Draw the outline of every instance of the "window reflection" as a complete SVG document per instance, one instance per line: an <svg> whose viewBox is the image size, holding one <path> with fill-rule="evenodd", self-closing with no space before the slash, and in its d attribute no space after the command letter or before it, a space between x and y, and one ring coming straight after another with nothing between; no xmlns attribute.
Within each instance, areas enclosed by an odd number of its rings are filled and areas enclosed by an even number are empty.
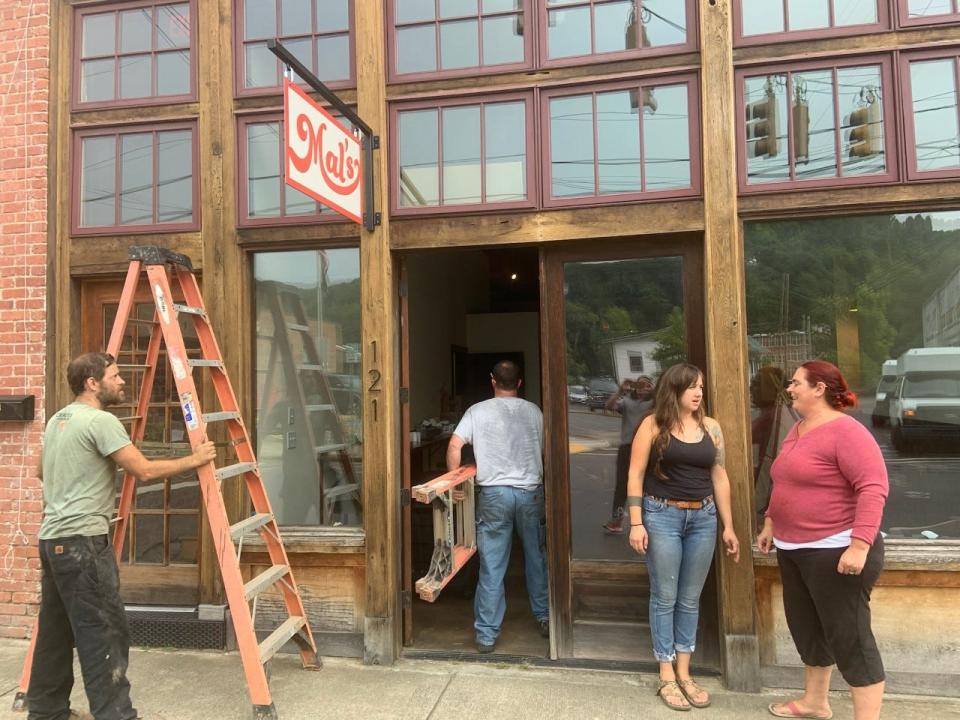
<svg viewBox="0 0 960 720"><path fill-rule="evenodd" d="M256 337L255 367L257 422L257 454L264 482L275 515L280 525L339 525L358 526L362 524L362 404L360 378L360 310L359 255L357 248L256 254L254 261Z"/></svg>
<svg viewBox="0 0 960 720"><path fill-rule="evenodd" d="M960 500L960 212L893 215L745 224L746 289L755 475L757 512L762 512L769 494L769 467L796 418L783 391L783 383L806 359L823 358L837 364L859 396L860 406L851 412L876 438L886 459L891 488L881 528L888 536L927 540L960 538L960 527L954 511Z"/></svg>
<svg viewBox="0 0 960 720"><path fill-rule="evenodd" d="M955 0L907 0L908 18L918 18L949 14L955 12L954 4Z"/></svg>
<svg viewBox="0 0 960 720"><path fill-rule="evenodd" d="M547 20L547 54L550 59L555 59L682 44L687 42L686 26L687 0L566 0L562 2L554 0L548 3Z"/></svg>
<svg viewBox="0 0 960 720"><path fill-rule="evenodd" d="M956 60L951 58L924 62L910 62L910 89L912 105L916 170L926 171L960 167L960 130L958 126Z"/></svg>
<svg viewBox="0 0 960 720"><path fill-rule="evenodd" d="M799 32L823 29L877 24L879 20L877 0L787 0L785 9L781 0L741 0L740 7L742 33L744 37L789 32Z"/></svg>

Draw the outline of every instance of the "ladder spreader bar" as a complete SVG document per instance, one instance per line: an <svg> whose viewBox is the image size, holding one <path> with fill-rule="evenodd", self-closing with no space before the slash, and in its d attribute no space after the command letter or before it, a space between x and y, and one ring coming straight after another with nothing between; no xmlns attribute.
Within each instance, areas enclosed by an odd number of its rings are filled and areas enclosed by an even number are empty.
<svg viewBox="0 0 960 720"><path fill-rule="evenodd" d="M240 413L236 411L223 411L219 412L203 413L203 418L205 423L217 422L227 420L240 420L241 418Z"/></svg>
<svg viewBox="0 0 960 720"><path fill-rule="evenodd" d="M223 364L222 360L212 359L188 359L187 364L191 367L208 367L223 368Z"/></svg>
<svg viewBox="0 0 960 720"><path fill-rule="evenodd" d="M190 314L201 316L205 316L206 314L204 308L175 303L173 305L174 310L179 313Z"/></svg>

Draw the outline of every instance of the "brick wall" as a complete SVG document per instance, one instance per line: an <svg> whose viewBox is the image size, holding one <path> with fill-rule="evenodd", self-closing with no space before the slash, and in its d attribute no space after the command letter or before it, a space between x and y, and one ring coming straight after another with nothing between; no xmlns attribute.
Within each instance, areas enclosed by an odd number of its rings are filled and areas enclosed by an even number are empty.
<svg viewBox="0 0 960 720"><path fill-rule="evenodd" d="M0 207L0 394L36 394L36 419L31 423L0 422L0 637L25 637L31 625L38 600L39 563L35 546L41 511L41 496L36 473L43 423L46 310L48 87L50 0L4 0L0 5Z"/></svg>

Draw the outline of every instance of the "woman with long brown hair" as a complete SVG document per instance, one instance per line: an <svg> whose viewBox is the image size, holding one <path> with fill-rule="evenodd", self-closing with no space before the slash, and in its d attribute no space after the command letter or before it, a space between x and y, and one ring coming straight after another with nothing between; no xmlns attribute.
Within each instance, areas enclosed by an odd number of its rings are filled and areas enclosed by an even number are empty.
<svg viewBox="0 0 960 720"><path fill-rule="evenodd" d="M709 694L690 677L690 658L694 651L699 612L699 600L715 550L718 514L723 527L722 538L728 554L739 561L739 542L732 526L730 487L724 465L725 451L720 424L703 413L703 373L695 366L683 363L668 368L657 381L654 411L641 424L633 441L627 488L627 504L630 515L630 545L639 553L646 554L650 589L649 621L653 638L654 654L660 666L659 696L667 706L678 711L710 705Z"/></svg>

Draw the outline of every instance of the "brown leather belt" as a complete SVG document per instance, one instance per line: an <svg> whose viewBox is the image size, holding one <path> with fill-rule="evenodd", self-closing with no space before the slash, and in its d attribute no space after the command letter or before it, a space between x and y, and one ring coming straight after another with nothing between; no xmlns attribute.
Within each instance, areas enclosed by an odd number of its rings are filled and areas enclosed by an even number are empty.
<svg viewBox="0 0 960 720"><path fill-rule="evenodd" d="M649 497L654 500L681 509L701 509L708 503L714 502L711 494L701 500L678 500L648 496Z"/></svg>

